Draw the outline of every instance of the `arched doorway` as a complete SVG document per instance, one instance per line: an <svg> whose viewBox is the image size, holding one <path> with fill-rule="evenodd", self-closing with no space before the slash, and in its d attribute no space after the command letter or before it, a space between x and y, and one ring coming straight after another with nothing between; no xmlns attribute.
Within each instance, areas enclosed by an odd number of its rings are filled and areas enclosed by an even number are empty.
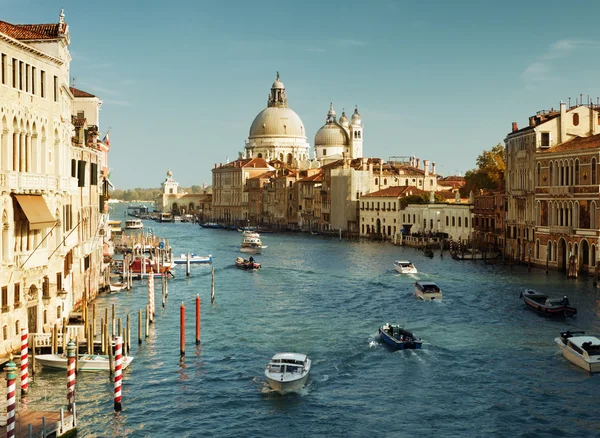
<svg viewBox="0 0 600 438"><path fill-rule="evenodd" d="M378 218L376 222L376 234L380 234L381 232L381 220Z"/></svg>
<svg viewBox="0 0 600 438"><path fill-rule="evenodd" d="M558 243L557 266L559 270L564 271L566 271L567 261L567 246L566 242L564 238L561 238L558 242Z"/></svg>
<svg viewBox="0 0 600 438"><path fill-rule="evenodd" d="M589 245L586 239L581 242L582 258L582 266L589 266Z"/></svg>

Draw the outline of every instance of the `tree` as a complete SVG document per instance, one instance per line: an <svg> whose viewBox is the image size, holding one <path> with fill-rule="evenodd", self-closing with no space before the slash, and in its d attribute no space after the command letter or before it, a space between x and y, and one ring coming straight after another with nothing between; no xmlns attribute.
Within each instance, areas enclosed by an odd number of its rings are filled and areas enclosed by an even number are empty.
<svg viewBox="0 0 600 438"><path fill-rule="evenodd" d="M493 190L498 189L501 185L506 167L504 158L505 150L504 146L499 143L490 150L483 151L476 160L477 168L470 170L465 173L465 184L461 189L461 196L467 196L471 191L476 192L481 189L488 190Z"/></svg>

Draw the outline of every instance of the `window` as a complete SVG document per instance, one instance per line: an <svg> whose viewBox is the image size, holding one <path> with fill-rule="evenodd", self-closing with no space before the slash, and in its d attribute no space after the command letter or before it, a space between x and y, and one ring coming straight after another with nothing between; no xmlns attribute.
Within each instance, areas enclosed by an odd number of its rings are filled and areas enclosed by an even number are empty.
<svg viewBox="0 0 600 438"><path fill-rule="evenodd" d="M57 306L57 319L61 319L62 317L62 308L61 306Z"/></svg>
<svg viewBox="0 0 600 438"><path fill-rule="evenodd" d="M455 224L455 217L452 217L452 225L454 228Z"/></svg>
<svg viewBox="0 0 600 438"><path fill-rule="evenodd" d="M461 227L461 217L458 217L458 227Z"/></svg>
<svg viewBox="0 0 600 438"><path fill-rule="evenodd" d="M57 102L58 102L58 91L59 93L58 86L58 77L56 76L54 76L53 84L54 96L54 101Z"/></svg>
<svg viewBox="0 0 600 438"><path fill-rule="evenodd" d="M578 126L579 124L579 115L578 113L574 113L573 116L573 124L574 126Z"/></svg>
<svg viewBox="0 0 600 438"><path fill-rule="evenodd" d="M541 133L541 146L544 147L549 147L550 145L550 133L548 132L545 132Z"/></svg>
<svg viewBox="0 0 600 438"><path fill-rule="evenodd" d="M78 187L85 187L85 176L86 162L83 160L79 160L78 163Z"/></svg>
<svg viewBox="0 0 600 438"><path fill-rule="evenodd" d="M62 278L62 274L61 272L57 272L56 275L57 286L57 290L61 290L63 289Z"/></svg>
<svg viewBox="0 0 600 438"><path fill-rule="evenodd" d="M19 78L19 90L23 90L23 79L24 63L21 61L19 61L19 70L18 74Z"/></svg>
<svg viewBox="0 0 600 438"><path fill-rule="evenodd" d="M45 80L46 79L45 76L46 75L45 71L41 70L40 73L40 95L43 99L44 98L46 97Z"/></svg>
<svg viewBox="0 0 600 438"><path fill-rule="evenodd" d="M17 88L17 63L18 61L14 58L12 58L12 86L13 88Z"/></svg>
<svg viewBox="0 0 600 438"><path fill-rule="evenodd" d="M72 159L71 162L71 176L73 177L77 177L77 161L74 159Z"/></svg>
<svg viewBox="0 0 600 438"><path fill-rule="evenodd" d="M468 228L468 218L464 218L464 224L465 228Z"/></svg>
<svg viewBox="0 0 600 438"><path fill-rule="evenodd" d="M1 82L2 84L6 84L6 63L7 63L5 54L1 54L1 66L0 64L1 72Z"/></svg>
<svg viewBox="0 0 600 438"><path fill-rule="evenodd" d="M20 334L20 322L21 321L17 320L15 322L15 333L18 337Z"/></svg>
<svg viewBox="0 0 600 438"><path fill-rule="evenodd" d="M14 286L14 303L16 308L19 304L20 305L21 300L20 291L20 283L15 283Z"/></svg>
<svg viewBox="0 0 600 438"><path fill-rule="evenodd" d="M90 185L97 185L98 175L98 168L96 163L91 163L91 174Z"/></svg>
<svg viewBox="0 0 600 438"><path fill-rule="evenodd" d="M593 159L592 157L591 168L591 184L593 185L597 184L597 164L595 156Z"/></svg>
<svg viewBox="0 0 600 438"><path fill-rule="evenodd" d="M31 93L34 94L36 93L36 68L32 66L31 69Z"/></svg>
<svg viewBox="0 0 600 438"><path fill-rule="evenodd" d="M450 217L446 216L446 226L449 226L449 218Z"/></svg>
<svg viewBox="0 0 600 438"><path fill-rule="evenodd" d="M580 173L579 160L576 160L575 163L575 169L574 176L575 180L574 184L577 185L581 184L580 183Z"/></svg>
<svg viewBox="0 0 600 438"><path fill-rule="evenodd" d="M325 149L323 149L323 156L326 156L327 154L327 150Z"/></svg>
<svg viewBox="0 0 600 438"><path fill-rule="evenodd" d="M25 66L25 91L28 92L29 92L29 84L30 70L30 66L31 65L27 64Z"/></svg>
<svg viewBox="0 0 600 438"><path fill-rule="evenodd" d="M1 298L2 312L4 312L8 311L8 286L3 286L1 290Z"/></svg>

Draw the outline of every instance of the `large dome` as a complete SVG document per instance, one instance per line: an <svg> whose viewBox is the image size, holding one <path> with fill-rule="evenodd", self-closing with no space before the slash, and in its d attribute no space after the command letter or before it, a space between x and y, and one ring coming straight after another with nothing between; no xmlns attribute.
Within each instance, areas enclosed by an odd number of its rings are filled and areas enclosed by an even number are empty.
<svg viewBox="0 0 600 438"><path fill-rule="evenodd" d="M336 123L328 123L322 127L316 132L314 143L315 147L323 146L327 147L340 146L348 146L350 142L349 136L343 127Z"/></svg>
<svg viewBox="0 0 600 438"><path fill-rule="evenodd" d="M295 137L306 138L304 126L299 116L294 111L287 107L267 107L258 114L254 120L250 129L249 138L266 137Z"/></svg>

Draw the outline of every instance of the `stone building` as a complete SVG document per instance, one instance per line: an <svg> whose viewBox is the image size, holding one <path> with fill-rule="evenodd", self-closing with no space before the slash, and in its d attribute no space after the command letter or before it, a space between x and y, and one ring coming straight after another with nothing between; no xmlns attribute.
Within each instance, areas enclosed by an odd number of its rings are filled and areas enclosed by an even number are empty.
<svg viewBox="0 0 600 438"><path fill-rule="evenodd" d="M102 249L107 215L101 201L103 177L108 147L99 140L98 110L101 103L97 97L69 87L71 57L69 53L70 33L62 10L57 23L48 24L16 25L0 21L0 213L2 220L0 239L1 336L0 341L0 356L19 347L21 328L28 328L30 333L48 331L53 323L59 323L84 301L94 297L105 280Z"/></svg>
<svg viewBox="0 0 600 438"><path fill-rule="evenodd" d="M155 211L160 212L171 213L173 216L190 214L196 216L201 222L212 218L212 188L205 185L203 187L202 193L188 193L180 190L179 185L173 177L173 173L169 170L165 179L161 184L162 192L155 201Z"/></svg>

